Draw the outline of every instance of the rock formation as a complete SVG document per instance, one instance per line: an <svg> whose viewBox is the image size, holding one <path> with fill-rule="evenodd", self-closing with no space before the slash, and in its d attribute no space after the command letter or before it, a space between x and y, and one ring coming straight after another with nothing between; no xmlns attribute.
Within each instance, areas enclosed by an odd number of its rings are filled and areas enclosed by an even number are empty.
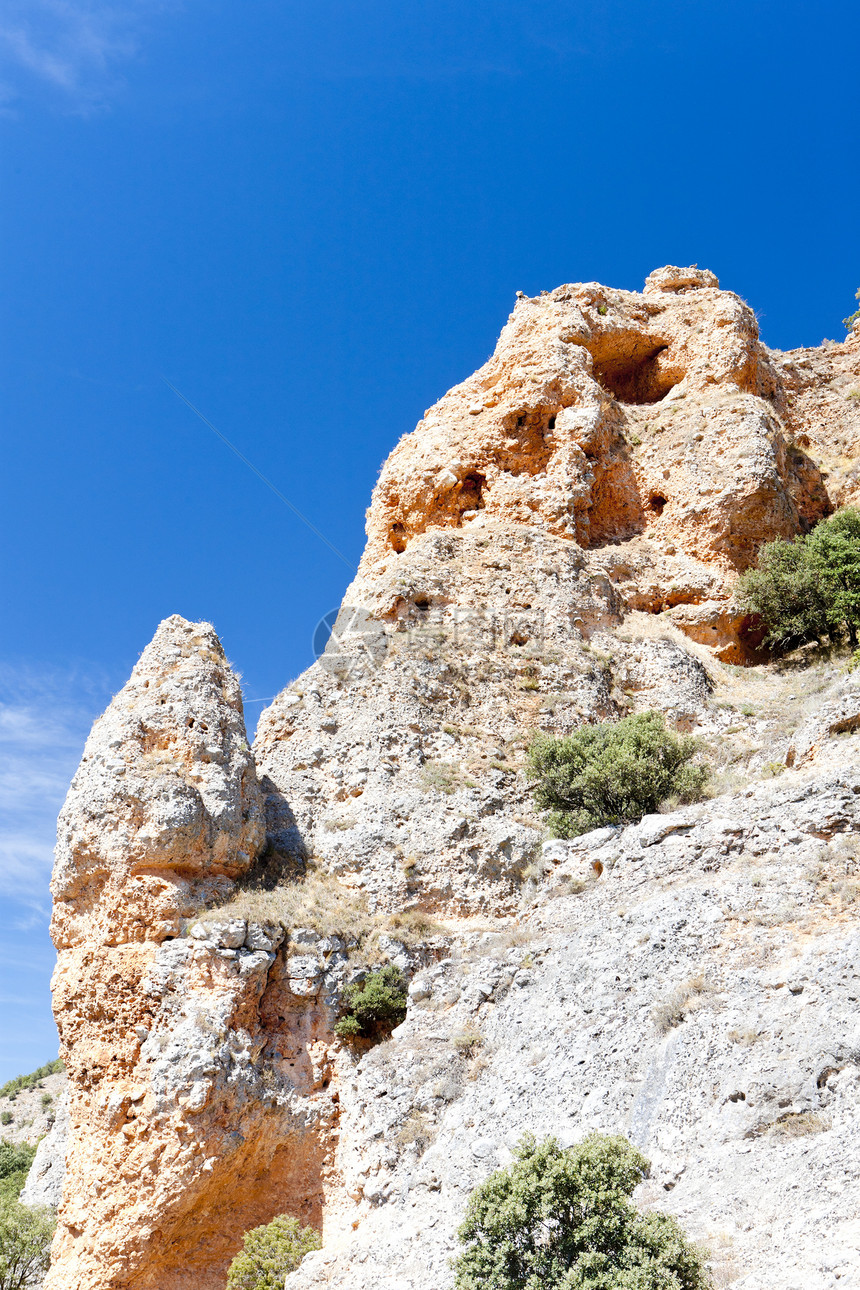
<svg viewBox="0 0 860 1290"><path fill-rule="evenodd" d="M724 1283L748 1290L824 1290L860 1273L851 1246L860 1217L843 1189L860 1167L855 1145L860 1093L856 1012L857 747L860 708L852 678L814 687L757 666L757 638L731 604L732 585L765 539L803 532L860 489L860 337L781 355L762 345L752 311L705 270L667 268L651 274L641 295L583 283L518 301L490 361L430 410L385 463L368 512L368 546L325 654L261 716L253 754L247 748L239 689L211 626L168 619L93 732L61 817L54 890L55 1008L69 1074L69 1164L48 1290L217 1290L243 1231L284 1210L322 1227L325 1243L290 1280L291 1290L445 1290L453 1233L469 1189L501 1161L524 1128L575 1138L591 1127L628 1133L656 1162L641 1202L674 1210L715 1249ZM582 723L652 708L744 770L744 783L704 806L546 847L522 768L532 731L568 732ZM363 1053L334 1039L340 985L353 973L336 903L447 920L422 949L378 936L374 953L396 958L412 978L409 1015L390 1043ZM278 897L311 880L330 884L331 927L293 926Z"/></svg>
<svg viewBox="0 0 860 1290"><path fill-rule="evenodd" d="M135 1286L155 1289L222 1286L225 1266L249 1224L287 1209L311 1221L321 1206L320 1123L332 1114L327 1098L314 1096L324 1085L324 1054L295 1079L278 1074L291 1066L290 1044L314 1054L321 1020L307 1001L290 1010L290 993L271 971L282 930L238 921L204 926L193 917L248 869L264 844L263 801L245 734L240 691L212 627L174 617L163 623L126 684L94 727L59 821L52 932L59 955L53 982L54 1007L69 1078L69 1149L63 1202L47 1290ZM261 1012L276 1014L275 1024L263 1030Z"/></svg>

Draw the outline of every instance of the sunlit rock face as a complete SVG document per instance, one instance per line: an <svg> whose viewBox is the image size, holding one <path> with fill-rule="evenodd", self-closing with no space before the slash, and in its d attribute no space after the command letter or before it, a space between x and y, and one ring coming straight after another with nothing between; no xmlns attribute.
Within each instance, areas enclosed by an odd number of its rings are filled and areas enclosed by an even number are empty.
<svg viewBox="0 0 860 1290"><path fill-rule="evenodd" d="M488 364L445 396L391 452L370 502L366 551L325 653L264 712L249 751L238 684L211 625L168 618L93 731L60 818L54 886L54 1007L69 1075L67 1172L48 1290L221 1290L244 1231L286 1211L321 1229L326 1245L293 1275L294 1290L448 1290L454 1235L469 1189L503 1162L523 1130L575 1138L591 1128L629 1134L655 1161L644 1202L678 1212L696 1236L719 1242L722 1283L790 1290L792 1274L821 1289L858 1278L850 1207L838 1198L857 1166L856 905L857 697L852 679L791 695L791 676L767 677L786 712L756 717L737 664L761 657L730 593L762 541L797 534L860 492L860 338L780 355L761 344L752 310L703 269L667 267L650 275L641 294L581 283L518 301ZM736 750L751 782L688 810L546 848L524 768L528 738L654 708L674 727ZM390 1042L365 1053L334 1037L341 988L358 970L333 912L330 933L289 923L289 894L311 872L332 903L415 919L410 944L378 933L371 955L400 963L411 980L409 1014ZM55 1195L65 1147L59 1127L34 1167L32 1196ZM251 912L220 910L246 879L261 883Z"/></svg>
<svg viewBox="0 0 860 1290"><path fill-rule="evenodd" d="M192 922L200 907L227 894L256 857L264 840L262 797L245 733L240 690L212 626L173 618L164 621L124 687L94 727L60 818L52 930L59 956L53 983L54 1008L69 1076L69 1146L64 1196L47 1287L69 1289L222 1287L226 1266L248 1225L288 1208L310 1221L319 1221L323 1144L331 1107L324 1092L326 1054L316 1032L327 1030L315 999L292 999L273 970L284 932L235 920L218 926ZM299 1033L302 1053L316 1053L299 1075L271 1051Z"/></svg>

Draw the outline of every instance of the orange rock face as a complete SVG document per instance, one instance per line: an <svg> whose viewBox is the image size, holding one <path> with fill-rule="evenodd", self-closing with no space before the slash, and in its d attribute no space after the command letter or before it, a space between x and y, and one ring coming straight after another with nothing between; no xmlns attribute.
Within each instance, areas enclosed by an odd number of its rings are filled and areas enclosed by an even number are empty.
<svg viewBox="0 0 860 1290"><path fill-rule="evenodd" d="M748 567L764 537L789 536L812 525L832 508L820 471L792 429L802 413L787 393L786 372L803 382L760 343L754 313L705 270L668 268L652 273L642 294L610 290L594 283L565 286L532 299L520 298L487 365L447 394L393 451L381 474L368 516L368 542L359 579L387 567L424 531L503 519L570 539L588 550L649 538L651 565L678 553L696 562L698 572L688 565L681 604L711 602L703 613L688 615L690 634L711 644L734 633L724 611L736 574ZM628 600L631 608L666 608L665 598L634 587Z"/></svg>
<svg viewBox="0 0 860 1290"><path fill-rule="evenodd" d="M54 1007L69 1076L70 1150L48 1290L173 1290L223 1287L226 1268L246 1229L285 1209L310 1222L320 1223L326 1133L334 1112L328 1093L327 1016L314 997L298 998L285 985L277 953L284 932L235 920L220 925L186 924L205 901L229 892L260 850L264 836L262 797L245 735L240 691L212 627L173 617L162 625L125 686L95 726L60 818L52 931L59 955L53 983Z"/></svg>

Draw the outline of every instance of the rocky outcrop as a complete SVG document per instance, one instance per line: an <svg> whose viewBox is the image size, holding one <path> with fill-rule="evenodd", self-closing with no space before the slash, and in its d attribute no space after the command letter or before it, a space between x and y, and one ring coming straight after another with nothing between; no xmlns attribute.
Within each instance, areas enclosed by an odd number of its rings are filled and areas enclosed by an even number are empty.
<svg viewBox="0 0 860 1290"><path fill-rule="evenodd" d="M362 575L408 550L416 535L437 528L461 528L500 518L572 539L587 550L647 535L652 561L681 554L704 565L692 604L713 597L709 566L725 577L751 564L763 534L789 536L829 511L828 497L815 463L787 441L782 418L785 396L779 368L760 341L754 313L705 270L665 268L649 276L643 294L610 290L595 283L566 286L518 301L489 363L444 397L390 455L373 495Z"/></svg>
<svg viewBox="0 0 860 1290"><path fill-rule="evenodd" d="M69 1146L66 1179L47 1290L203 1289L223 1286L225 1267L249 1223L287 1209L308 1221L319 1221L325 1129L333 1114L326 1073L324 1014L314 998L298 1001L281 983L275 965L283 931L238 921L212 926L192 922L200 907L231 892L235 879L250 868L264 841L262 798L245 734L240 689L211 626L173 617L162 624L127 683L94 728L60 817L52 931L59 956L53 982L54 1008L69 1078ZM301 1048L317 1052L316 1064L293 1075L290 1048L298 1031ZM260 1013L268 1009L278 1022L264 1030Z"/></svg>
<svg viewBox="0 0 860 1290"><path fill-rule="evenodd" d="M49 1206L55 1209L60 1205L65 1176L68 1147L68 1095L64 1088L57 1101L53 1120L48 1132L40 1139L26 1183L20 1195L21 1203L31 1206Z"/></svg>
<svg viewBox="0 0 860 1290"><path fill-rule="evenodd" d="M262 714L252 754L247 745L238 686L211 626L168 619L93 732L61 817L55 878L55 1009L69 1075L69 1166L48 1290L219 1290L243 1231L285 1211L324 1229L325 1245L291 1278L291 1290L444 1290L451 1282L448 1259L466 1195L527 1129L574 1139L592 1127L628 1133L656 1162L642 1203L674 1210L717 1251L723 1285L774 1290L827 1290L855 1276L856 1213L844 1186L860 1169L854 1146L860 1102L856 1036L857 742L852 681L830 694L731 666L761 657L730 593L762 540L802 532L854 492L860 351L857 340L779 355L760 344L753 312L704 269L668 267L651 274L641 294L581 283L518 302L490 362L431 409L385 463L368 515L368 546L325 653ZM710 803L549 847L531 804L524 753L533 730L565 734L583 723L656 707L675 728L705 735L714 760L750 780ZM348 1052L332 1037L340 987L358 972L335 923L363 906L361 919L392 911L447 920L423 955L380 935L373 949L413 973L408 1017L388 1045ZM308 888L330 904L294 926Z"/></svg>
<svg viewBox="0 0 860 1290"><path fill-rule="evenodd" d="M519 928L467 932L451 958L414 978L407 1018L391 1042L365 1056L344 1094L339 1161L352 1207L327 1232L326 1247L287 1279L287 1290L444 1290L454 1284L449 1262L469 1191L510 1159L522 1134L556 1135L568 1146L590 1131L625 1134L651 1158L651 1177L636 1196L641 1205L675 1214L712 1255L718 1285L740 1290L832 1290L860 1283L858 1180L860 1176L860 1048L856 833L860 823L858 740L848 747L826 749L813 772L754 783L745 792L623 830L602 830L551 856ZM564 866L580 882L557 882Z"/></svg>
<svg viewBox="0 0 860 1290"><path fill-rule="evenodd" d="M380 907L414 906L457 913L512 912L541 834L518 775L529 732L539 727L563 735L581 723L656 706L682 730L696 726L711 684L712 656L737 662L751 656L730 591L764 538L799 533L831 508L821 473L785 427L788 402L778 362L759 340L753 312L705 270L667 268L651 274L641 295L584 283L518 301L489 363L443 398L396 447L383 468L367 517L368 545L324 657L262 714L254 751L262 774L290 806L289 827L270 826L271 845L297 864L309 853Z"/></svg>

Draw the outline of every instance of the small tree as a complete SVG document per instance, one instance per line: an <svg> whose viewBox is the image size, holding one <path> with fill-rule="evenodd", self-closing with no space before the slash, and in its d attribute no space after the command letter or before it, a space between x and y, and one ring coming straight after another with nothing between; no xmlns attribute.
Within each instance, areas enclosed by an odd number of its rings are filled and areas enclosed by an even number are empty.
<svg viewBox="0 0 860 1290"><path fill-rule="evenodd" d="M850 330L859 319L860 321L860 307L854 313L843 320L845 327ZM855 293L855 298L860 302L860 288Z"/></svg>
<svg viewBox="0 0 860 1290"><path fill-rule="evenodd" d="M700 794L708 773L704 767L689 764L697 751L696 740L669 732L662 714L653 711L578 729L570 736L559 738L538 734L529 747L527 772L534 785L533 793L537 806L548 811L548 825L555 836L570 837L604 825L632 822L657 809L661 802L671 796L694 801Z"/></svg>
<svg viewBox="0 0 860 1290"><path fill-rule="evenodd" d="M4 1193L0 1198L0 1290L24 1290L41 1284L50 1264L50 1247L55 1228L55 1215L46 1207L29 1207L22 1205L10 1195Z"/></svg>
<svg viewBox="0 0 860 1290"><path fill-rule="evenodd" d="M528 1134L517 1146L513 1165L495 1172L472 1193L458 1236L464 1248L455 1263L455 1290L708 1290L710 1281L703 1255L690 1244L675 1219L659 1214L640 1215L630 1200L635 1186L647 1176L649 1162L622 1137L591 1135L571 1150L563 1150L553 1137L539 1143Z"/></svg>
<svg viewBox="0 0 860 1290"><path fill-rule="evenodd" d="M813 639L820 639L829 633L827 606L819 565L803 537L790 542L780 539L765 544L759 549L757 568L748 570L741 576L735 591L735 602L741 610L758 616L767 627L765 643L773 648L781 649Z"/></svg>
<svg viewBox="0 0 860 1290"><path fill-rule="evenodd" d="M822 522L806 537L806 544L811 560L818 570L826 612L828 627L831 635L845 628L852 646L857 648L860 623L860 510L848 506Z"/></svg>
<svg viewBox="0 0 860 1290"><path fill-rule="evenodd" d="M349 1012L335 1025L335 1033L342 1038L373 1038L382 1033L389 1032L406 1017L406 982L401 972L391 963L378 970L370 973L364 981L346 987L342 993Z"/></svg>
<svg viewBox="0 0 860 1290"><path fill-rule="evenodd" d="M279 1215L266 1225L262 1225L245 1233L243 1240L243 1249L233 1260L228 1271L227 1290L283 1290L285 1277L297 1268L306 1254L321 1247L321 1241L317 1232L311 1227L302 1228L296 1219L286 1215Z"/></svg>
<svg viewBox="0 0 860 1290"><path fill-rule="evenodd" d="M842 631L846 632L852 645L856 647L860 625L860 510L848 507L820 522L809 534L789 542L781 539L763 545L759 552L757 566L741 576L735 592L735 603L742 610L758 616L767 627L766 643L772 648L784 650L809 640L837 639Z"/></svg>
<svg viewBox="0 0 860 1290"><path fill-rule="evenodd" d="M14 1143L4 1140L0 1144L0 1197L16 1199L24 1184L36 1153L36 1148L26 1143Z"/></svg>

